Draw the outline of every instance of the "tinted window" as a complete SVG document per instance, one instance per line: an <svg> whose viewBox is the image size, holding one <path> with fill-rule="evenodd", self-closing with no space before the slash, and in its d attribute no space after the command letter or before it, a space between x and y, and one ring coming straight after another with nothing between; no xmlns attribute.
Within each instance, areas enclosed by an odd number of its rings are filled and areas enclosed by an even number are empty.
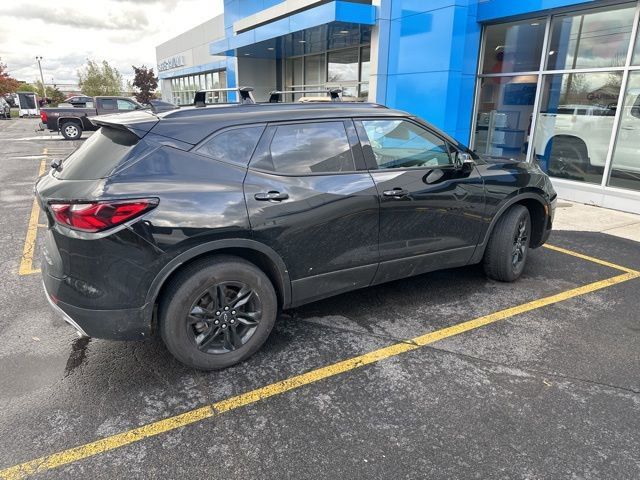
<svg viewBox="0 0 640 480"><path fill-rule="evenodd" d="M322 122L324 123L283 125L277 127L270 146L271 162L275 171L288 174L300 174L353 171L355 167L353 158L343 122Z"/></svg>
<svg viewBox="0 0 640 480"><path fill-rule="evenodd" d="M78 149L62 162L62 169L55 175L59 178L77 180L95 179L107 177L133 149L138 141L138 137L128 131L118 129L102 127L87 139Z"/></svg>
<svg viewBox="0 0 640 480"><path fill-rule="evenodd" d="M449 147L446 141L434 134L410 122L402 120L364 120L362 124L367 135L379 169L396 168L404 168L446 166L452 164L449 152Z"/></svg>
<svg viewBox="0 0 640 480"><path fill-rule="evenodd" d="M195 151L197 153L211 157L217 160L229 162L243 165L247 165L265 126L253 126L255 127L238 128L229 130L216 135L208 140Z"/></svg>
<svg viewBox="0 0 640 480"><path fill-rule="evenodd" d="M116 103L115 99L101 99L97 102L99 102L99 108L106 110L115 110L116 108Z"/></svg>

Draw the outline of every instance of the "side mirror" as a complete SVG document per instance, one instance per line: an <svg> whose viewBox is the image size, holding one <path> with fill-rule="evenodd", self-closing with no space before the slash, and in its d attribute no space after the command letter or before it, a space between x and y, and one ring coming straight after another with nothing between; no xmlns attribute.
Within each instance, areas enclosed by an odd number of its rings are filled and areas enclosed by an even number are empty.
<svg viewBox="0 0 640 480"><path fill-rule="evenodd" d="M470 154L465 152L458 152L455 156L455 162L454 160L455 167L459 169L463 169L474 166L475 162Z"/></svg>

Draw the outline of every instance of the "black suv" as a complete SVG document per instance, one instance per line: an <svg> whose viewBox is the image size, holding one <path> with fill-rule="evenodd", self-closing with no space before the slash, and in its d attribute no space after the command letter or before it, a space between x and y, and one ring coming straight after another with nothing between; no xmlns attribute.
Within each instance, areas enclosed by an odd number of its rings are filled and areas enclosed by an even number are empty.
<svg viewBox="0 0 640 480"><path fill-rule="evenodd" d="M159 332L171 353L182 362L201 369L219 369L244 360L258 350L269 335L278 311L353 290L435 270L483 262L489 278L511 282L521 275L530 249L541 246L550 235L556 194L547 177L537 165L515 161L483 159L437 129L410 114L371 104L330 103L326 104L237 104L183 109L157 114L145 110L93 119L101 128L61 164L54 163L50 172L36 183L37 198L49 221L43 253L43 278L48 300L83 335L112 339L142 339Z"/></svg>

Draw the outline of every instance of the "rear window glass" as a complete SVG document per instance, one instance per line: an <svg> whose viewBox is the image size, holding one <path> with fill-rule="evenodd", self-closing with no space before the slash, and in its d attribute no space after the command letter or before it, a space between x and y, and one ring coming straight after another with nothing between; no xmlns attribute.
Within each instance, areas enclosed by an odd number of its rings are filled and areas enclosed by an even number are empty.
<svg viewBox="0 0 640 480"><path fill-rule="evenodd" d="M92 135L72 154L63 161L60 170L54 174L58 178L72 180L89 180L107 177L118 165L121 161L125 159L138 142L138 137L126 130L102 127Z"/></svg>
<svg viewBox="0 0 640 480"><path fill-rule="evenodd" d="M211 157L217 160L234 163L245 166L247 165L264 129L263 125L243 128L235 128L216 135L205 142L196 150L197 153Z"/></svg>

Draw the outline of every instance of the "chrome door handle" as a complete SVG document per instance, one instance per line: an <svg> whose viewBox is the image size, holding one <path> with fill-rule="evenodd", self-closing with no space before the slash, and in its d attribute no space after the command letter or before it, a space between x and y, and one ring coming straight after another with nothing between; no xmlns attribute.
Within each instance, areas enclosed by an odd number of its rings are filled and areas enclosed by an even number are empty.
<svg viewBox="0 0 640 480"><path fill-rule="evenodd" d="M395 189L383 191L383 196L388 197L397 198L401 198L406 196L409 195L409 191L404 189L397 188L393 188Z"/></svg>
<svg viewBox="0 0 640 480"><path fill-rule="evenodd" d="M255 200L260 201L279 201L288 199L289 197L288 193L283 193L276 191L270 191L268 192L261 192L254 195Z"/></svg>

